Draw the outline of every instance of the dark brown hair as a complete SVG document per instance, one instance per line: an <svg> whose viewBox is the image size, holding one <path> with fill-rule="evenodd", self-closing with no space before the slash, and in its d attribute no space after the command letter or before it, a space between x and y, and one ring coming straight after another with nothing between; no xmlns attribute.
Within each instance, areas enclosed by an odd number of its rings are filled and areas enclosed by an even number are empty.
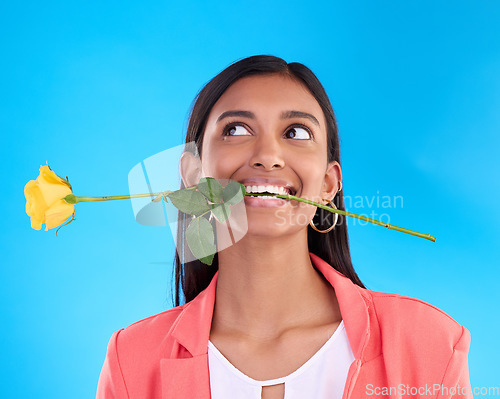
<svg viewBox="0 0 500 399"><path fill-rule="evenodd" d="M328 162L336 161L340 163L340 157L339 138L335 116L329 99L322 85L312 71L301 63L289 63L278 57L267 55L257 55L239 60L222 71L205 85L195 98L190 114L185 143L195 143L199 156L202 157L202 145L206 123L209 115L214 105L227 89L238 80L246 76L277 74L289 77L303 84L308 89L318 102L322 109L327 123L327 144ZM365 288L354 269L351 260L345 216L339 214L337 224L333 230L325 234L317 232L308 225L308 243L309 251L317 255L360 287ZM175 270L175 306L191 301L203 290L207 287L218 269L218 257L216 253L212 265L208 266L197 260L187 263L182 262L177 251L174 262ZM181 253L184 260L186 251L190 251L184 240L184 234L189 220L184 213L179 212L178 220L177 245L182 245ZM335 197L333 202L338 209L345 210L343 192L341 190ZM324 211L320 211L321 220L326 220L321 212L332 213ZM329 227L327 222L325 227L319 226L319 230ZM182 182L180 188L186 188ZM332 222L332 217L325 218Z"/></svg>

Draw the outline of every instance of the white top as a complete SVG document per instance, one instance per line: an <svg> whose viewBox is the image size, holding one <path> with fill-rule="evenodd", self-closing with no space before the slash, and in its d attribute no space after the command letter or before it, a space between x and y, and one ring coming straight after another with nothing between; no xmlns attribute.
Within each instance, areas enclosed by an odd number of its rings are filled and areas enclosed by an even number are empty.
<svg viewBox="0 0 500 399"><path fill-rule="evenodd" d="M325 399L341 399L342 397L349 367L355 359L346 334L343 321L342 320L337 329L324 345L305 363L299 368L287 376L267 381L257 381L247 376L231 364L214 345L210 340L208 344L208 353L211 395L212 399L261 399L263 386L267 386L284 383L284 399L302 399L306 398Z"/></svg>

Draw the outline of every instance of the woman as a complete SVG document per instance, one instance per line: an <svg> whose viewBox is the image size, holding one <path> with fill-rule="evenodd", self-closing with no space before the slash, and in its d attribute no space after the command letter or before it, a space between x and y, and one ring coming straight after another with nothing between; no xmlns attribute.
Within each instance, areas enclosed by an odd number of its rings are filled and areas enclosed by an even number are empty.
<svg viewBox="0 0 500 399"><path fill-rule="evenodd" d="M342 215L318 218L331 226L314 225L315 207L291 200L245 197L248 231L242 239L217 254L211 267L197 261L184 264L176 257L176 307L113 333L98 386L98 398L227 398L258 399L397 397L467 397L470 387L467 361L470 333L440 310L417 299L370 291L364 288L351 263L345 219ZM185 143L195 142L200 158L184 153L181 169L183 187L195 185L202 176L239 181L249 191L285 192L344 209L338 134L333 110L322 85L307 67L270 56L253 56L234 63L209 82L198 95L191 114ZM186 220L183 214L179 224L178 242L182 241ZM180 306L181 288L186 303Z"/></svg>

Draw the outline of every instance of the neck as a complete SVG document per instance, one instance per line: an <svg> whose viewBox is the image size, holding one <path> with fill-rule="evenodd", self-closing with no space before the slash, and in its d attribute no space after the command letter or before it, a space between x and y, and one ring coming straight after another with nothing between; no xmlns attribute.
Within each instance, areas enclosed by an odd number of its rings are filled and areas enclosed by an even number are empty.
<svg viewBox="0 0 500 399"><path fill-rule="evenodd" d="M212 324L212 332L236 334L258 340L269 340L277 337L285 331L294 328L325 324L342 320L333 288L320 272L315 269L310 260L306 237L300 235L308 233L305 229L289 237L274 238L259 236L246 237L234 245L219 253L219 272L216 293L216 300Z"/></svg>

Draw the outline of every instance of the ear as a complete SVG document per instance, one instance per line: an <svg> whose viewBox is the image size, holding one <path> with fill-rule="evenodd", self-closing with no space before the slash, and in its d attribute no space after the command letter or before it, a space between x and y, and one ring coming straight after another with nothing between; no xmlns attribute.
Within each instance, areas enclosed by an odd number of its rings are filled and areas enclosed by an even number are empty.
<svg viewBox="0 0 500 399"><path fill-rule="evenodd" d="M336 195L340 187L342 179L342 171L340 165L337 161L333 161L328 164L327 169L325 173L323 186L321 194L323 199L328 199L333 201L333 199Z"/></svg>
<svg viewBox="0 0 500 399"><path fill-rule="evenodd" d="M180 158L180 170L181 178L185 186L188 187L194 186L198 184L201 177L201 172L202 170L201 165L201 161L199 157L190 152L184 152Z"/></svg>

